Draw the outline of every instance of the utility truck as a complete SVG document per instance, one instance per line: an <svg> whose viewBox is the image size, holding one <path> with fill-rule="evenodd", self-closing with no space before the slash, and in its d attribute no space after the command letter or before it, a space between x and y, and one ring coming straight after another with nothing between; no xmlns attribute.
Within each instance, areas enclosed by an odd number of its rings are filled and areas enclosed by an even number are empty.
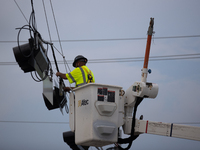
<svg viewBox="0 0 200 150"><path fill-rule="evenodd" d="M69 95L69 121L70 131L63 133L63 140L73 149L88 149L89 146L100 147L114 143L117 145L112 149L130 149L133 140L135 140L139 135L144 133L181 138L200 141L200 127L188 126L169 123L155 122L142 119L142 115L139 120L136 117L137 106L146 98L157 98L159 88L157 84L151 82L147 82L147 75L152 71L148 69L149 54L150 54L151 39L153 34L154 18L150 18L150 22L147 34L148 33L146 49L142 71L141 81L137 81L134 83L125 91L122 87L118 86L94 83L89 83L74 89ZM38 31L33 28L31 30L34 36L30 38L28 43L23 45L19 45L13 48L13 50L16 60L21 68L25 73L28 72L36 71L43 83L43 97L47 108L50 110L58 108L62 109L67 103L67 99L66 94L63 89L65 85L62 79L59 80L59 85L55 86L53 83L53 72L48 58L46 49L43 46L43 44L49 44L52 49L53 55L57 70L59 70L53 48L53 44L48 42L44 41ZM122 138L122 129L124 134L129 135L129 138ZM128 143L128 148L122 148L121 144L124 144Z"/></svg>

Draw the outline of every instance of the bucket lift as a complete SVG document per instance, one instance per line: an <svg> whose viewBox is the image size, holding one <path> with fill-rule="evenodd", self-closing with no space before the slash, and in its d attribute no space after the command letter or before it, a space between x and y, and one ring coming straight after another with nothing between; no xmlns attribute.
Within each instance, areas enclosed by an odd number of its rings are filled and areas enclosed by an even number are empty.
<svg viewBox="0 0 200 150"><path fill-rule="evenodd" d="M133 140L135 140L139 135L144 133L160 135L181 138L196 140L200 141L200 127L196 127L172 124L168 123L155 122L135 119L137 107L144 98L156 98L159 89L157 84L153 83L147 82L148 67L149 55L150 51L151 39L153 33L154 18L151 18L148 33L146 49L144 63L142 71L142 75L141 80L136 82L125 91L119 86L91 83L82 86L74 89L74 92L70 92L70 102L69 106L70 110L69 115L69 120L71 132L67 132L63 133L63 137L65 142L70 146L74 144L78 146L86 146L86 150L90 146L100 147L111 144L118 143L120 144L129 143L129 145L126 149L130 148ZM130 137L125 139L120 139L120 127L122 127L124 134L130 135ZM69 136L73 137L74 141L68 142Z"/></svg>

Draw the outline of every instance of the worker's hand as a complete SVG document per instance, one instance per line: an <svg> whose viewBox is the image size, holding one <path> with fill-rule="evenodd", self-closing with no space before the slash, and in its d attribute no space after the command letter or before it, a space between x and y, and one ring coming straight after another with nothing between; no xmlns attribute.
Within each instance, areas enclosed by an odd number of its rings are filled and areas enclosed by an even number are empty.
<svg viewBox="0 0 200 150"><path fill-rule="evenodd" d="M60 76L61 74L62 73L58 72L57 71L56 76Z"/></svg>
<svg viewBox="0 0 200 150"><path fill-rule="evenodd" d="M64 87L64 91L70 93L71 88L69 87Z"/></svg>
<svg viewBox="0 0 200 150"><path fill-rule="evenodd" d="M64 89L63 87L64 91L70 93L71 90L72 92L75 87L64 87Z"/></svg>
<svg viewBox="0 0 200 150"><path fill-rule="evenodd" d="M57 72L56 75L57 76L63 79L67 79L66 74L60 73L62 72Z"/></svg>

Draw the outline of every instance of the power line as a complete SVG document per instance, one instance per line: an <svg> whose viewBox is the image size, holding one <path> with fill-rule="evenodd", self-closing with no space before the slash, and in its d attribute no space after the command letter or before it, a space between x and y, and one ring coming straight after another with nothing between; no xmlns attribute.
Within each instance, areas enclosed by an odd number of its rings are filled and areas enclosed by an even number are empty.
<svg viewBox="0 0 200 150"><path fill-rule="evenodd" d="M179 59L176 57L191 58L195 58L192 56L195 56L200 55L200 53L195 53L197 54L189 54L175 55L170 55L156 56L150 56L150 59L153 60L153 59L156 60L156 59L161 60L159 59L157 58L165 58L169 57L170 59L170 57L175 59ZM119 60L117 61L123 60L121 61L126 60L124 61L129 60L136 60L143 61L144 57L129 57L127 58L115 58L101 59L90 59L90 62L97 61L114 61ZM177 58L174 58L175 57Z"/></svg>
<svg viewBox="0 0 200 150"><path fill-rule="evenodd" d="M60 38L58 28L56 21L56 20L53 8L52 1L50 0L50 4L53 16L55 25L58 38L58 42L59 42L62 54L63 54L63 52Z"/></svg>
<svg viewBox="0 0 200 150"><path fill-rule="evenodd" d="M174 122L174 124L200 124L200 122Z"/></svg>
<svg viewBox="0 0 200 150"><path fill-rule="evenodd" d="M27 22L28 24L28 21L21 9L16 1L17 0L14 0L15 3L19 9L23 16Z"/></svg>
<svg viewBox="0 0 200 150"><path fill-rule="evenodd" d="M149 61L156 61L173 60L190 59L199 59L200 57L200 53L195 53L197 54L190 54L174 55L169 55L155 56L151 56L149 59ZM109 63L126 62L134 62L143 61L144 59L144 57L130 57L126 58L116 58L100 59L91 59L87 62L90 63ZM0 62L0 65L17 65L17 62ZM67 62L70 64L74 63L73 62L73 60L68 60ZM57 61L58 64L62 64L65 62L61 61ZM55 62L50 62L53 63Z"/></svg>
<svg viewBox="0 0 200 150"><path fill-rule="evenodd" d="M52 42L96 42L111 41L119 41L134 40L146 40L146 36L145 38L122 38L106 39L88 39L72 40L52 40ZM195 38L200 37L200 35L190 35L186 36L173 36L159 37L155 37L152 39L173 39L177 38L175 39L182 38ZM4 40L6 41L1 40L0 43L15 43L18 41L12 41ZM29 41L20 41L21 43L25 43Z"/></svg>
<svg viewBox="0 0 200 150"><path fill-rule="evenodd" d="M60 40L63 42L91 42L100 41L98 42L103 41L118 41L133 40L145 40L148 38L144 37L146 38L122 38L108 39L89 39L75 40ZM152 39L165 39L180 38L189 38L200 37L200 35L191 35L187 36L176 36L162 37L155 37ZM59 41L55 41L53 42L57 42Z"/></svg>
<svg viewBox="0 0 200 150"><path fill-rule="evenodd" d="M52 1L50 0L50 5L51 5L52 13L53 14L54 22L55 23L56 31L57 31L58 41L60 45L60 49L61 49L62 55L63 56L63 61L65 66L66 72L69 72L67 71L67 67L69 68L70 71L70 68L67 62L65 59L64 53L62 48L61 40L60 40L59 31L58 31L58 27L56 22L55 14L53 9ZM68 66L66 67L66 66Z"/></svg>
<svg viewBox="0 0 200 150"><path fill-rule="evenodd" d="M6 121L0 120L1 123L23 123L36 124L69 124L69 122L51 122L37 121Z"/></svg>
<svg viewBox="0 0 200 150"><path fill-rule="evenodd" d="M15 123L30 124L69 124L69 122L51 122L37 121L6 121L0 120L0 123ZM200 122L174 122L174 124L200 124Z"/></svg>
<svg viewBox="0 0 200 150"><path fill-rule="evenodd" d="M120 60L116 61L118 60L110 61L102 61L88 62L89 63L111 63L126 62L132 62L145 61L142 59L138 60ZM187 57L183 58L170 58L156 59L151 59L150 57L149 61L160 61L169 60L173 60L188 59L199 59L200 57Z"/></svg>
<svg viewBox="0 0 200 150"><path fill-rule="evenodd" d="M49 35L50 40L51 44L52 42L51 36L50 29L47 16L46 10L44 2L44 0L42 0L43 4L44 11L46 20L47 27Z"/></svg>
<svg viewBox="0 0 200 150"><path fill-rule="evenodd" d="M147 38L126 38L110 39L90 39L74 40L60 40L59 34L58 37L59 40L55 40L51 42L58 42L60 43L61 51L62 49L61 42L83 42L98 41L112 41L127 40L143 40ZM161 37L154 37L154 39L164 39L179 38L187 38L200 37L200 35L191 35L187 36L177 36ZM58 35L58 30L55 17L53 7L51 0L50 1L50 3L53 15L56 28L57 32ZM28 22L28 21L25 16L18 4L17 4L16 0L14 0L14 1L22 14L27 22ZM44 0L43 2L43 5L45 13L46 18L47 20L46 12L44 4ZM10 41L0 41L1 42L10 42ZM11 43L12 42L14 41L11 41Z"/></svg>
<svg viewBox="0 0 200 150"><path fill-rule="evenodd" d="M129 59L131 58L125 59L120 59L122 60L118 59L114 59L108 60L110 59L104 60L89 60L88 63L112 63L127 62L133 62L144 61L144 58L143 57L139 59L133 59L135 58ZM160 61L169 60L173 60L188 59L199 59L200 57L200 56L198 57L184 57L180 58L182 57L178 58L154 58L154 59L150 57L149 60L150 61ZM63 63L62 61L58 61L58 64L63 64ZM72 64L72 61L69 62L68 60L69 64Z"/></svg>

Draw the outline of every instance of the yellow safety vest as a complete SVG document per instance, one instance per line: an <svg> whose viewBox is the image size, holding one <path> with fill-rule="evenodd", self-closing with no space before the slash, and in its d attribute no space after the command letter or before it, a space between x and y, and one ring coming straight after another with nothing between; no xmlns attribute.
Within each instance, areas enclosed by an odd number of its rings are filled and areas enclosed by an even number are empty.
<svg viewBox="0 0 200 150"><path fill-rule="evenodd" d="M76 68L71 72L67 74L66 75L66 76L70 83L75 83L76 85L76 87L86 84L90 82L88 79L88 74L92 76L92 81L90 81L94 83L95 81L94 75L93 74L91 70L86 66L81 66L83 67L78 67Z"/></svg>

